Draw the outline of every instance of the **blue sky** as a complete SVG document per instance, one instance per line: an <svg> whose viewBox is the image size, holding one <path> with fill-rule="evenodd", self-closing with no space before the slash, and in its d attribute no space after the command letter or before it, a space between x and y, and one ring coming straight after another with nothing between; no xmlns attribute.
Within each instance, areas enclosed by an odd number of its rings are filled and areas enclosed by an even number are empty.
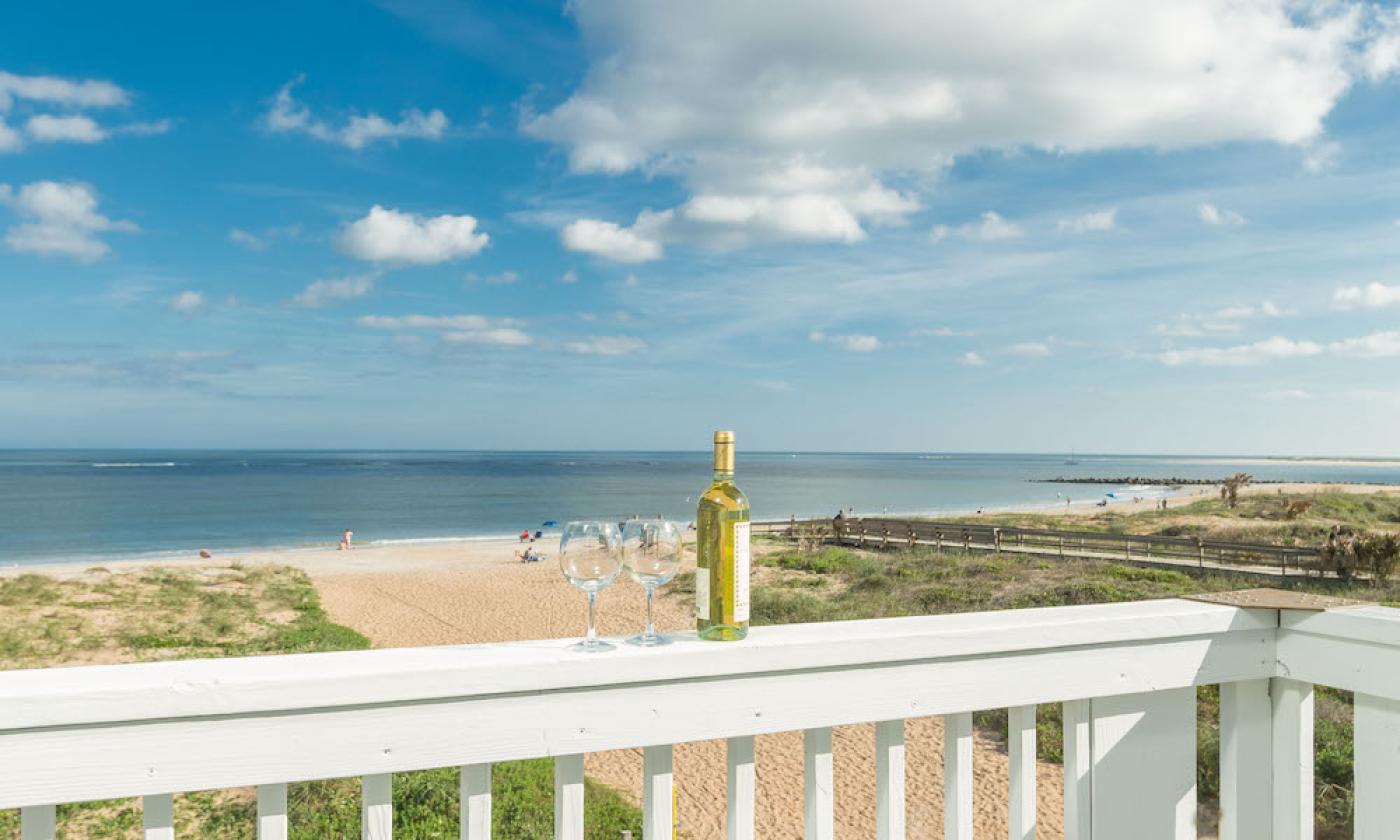
<svg viewBox="0 0 1400 840"><path fill-rule="evenodd" d="M875 16L859 4L685 4L666 2L487 3L390 0L381 3L75 4L61 17L34 5L7 11L0 57L0 446L527 448L702 448L712 427L736 427L746 447L770 449L1186 452L1400 455L1400 45L1400 16L1391 5L1197 0L1145 14L1105 0L1063 9L1002 3L894 4Z"/></svg>

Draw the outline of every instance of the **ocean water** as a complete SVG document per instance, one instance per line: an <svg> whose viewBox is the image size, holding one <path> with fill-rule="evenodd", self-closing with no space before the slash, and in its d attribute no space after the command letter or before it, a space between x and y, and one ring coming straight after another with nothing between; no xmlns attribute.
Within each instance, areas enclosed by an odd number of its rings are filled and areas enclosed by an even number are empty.
<svg viewBox="0 0 1400 840"><path fill-rule="evenodd" d="M343 528L353 528L358 543L366 543L505 535L539 527L544 521L660 514L689 522L697 496L709 482L709 452L690 452L52 451L0 451L0 565L61 560L102 560L255 548L335 545ZM1108 492L1150 496L1162 490L1094 485L1033 483L1030 478L1128 476L1218 478L1243 469L1261 479L1400 483L1400 461L1302 461L1282 459L1081 455L1074 466L1063 455L969 454L860 454L740 452L739 482L749 496L756 519L833 514L840 507L867 513L949 513L1020 506L1056 506L1064 496L1080 500L1098 499Z"/></svg>

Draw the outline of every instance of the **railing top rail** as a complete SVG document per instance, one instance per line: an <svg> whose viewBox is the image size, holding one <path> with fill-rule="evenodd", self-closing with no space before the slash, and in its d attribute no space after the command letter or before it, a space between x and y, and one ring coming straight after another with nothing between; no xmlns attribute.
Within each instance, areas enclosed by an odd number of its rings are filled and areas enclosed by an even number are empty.
<svg viewBox="0 0 1400 840"><path fill-rule="evenodd" d="M1276 628L1278 613L1173 599L1151 601L754 628L744 644L710 644L685 635L666 649L626 647L605 656L585 656L569 651L564 640L202 660L0 672L0 732L50 727L377 705L718 678L1029 653L1065 648L1191 638Z"/></svg>

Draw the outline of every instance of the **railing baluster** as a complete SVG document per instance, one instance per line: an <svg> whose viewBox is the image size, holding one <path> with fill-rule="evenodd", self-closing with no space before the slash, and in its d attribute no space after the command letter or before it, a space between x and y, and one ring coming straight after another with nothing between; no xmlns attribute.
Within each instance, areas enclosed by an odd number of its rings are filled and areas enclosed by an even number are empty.
<svg viewBox="0 0 1400 840"><path fill-rule="evenodd" d="M834 840L832 732L831 727L804 730L804 840Z"/></svg>
<svg viewBox="0 0 1400 840"><path fill-rule="evenodd" d="M492 765L487 763L462 766L460 785L460 840L490 840L491 832L491 781Z"/></svg>
<svg viewBox="0 0 1400 840"><path fill-rule="evenodd" d="M580 754L555 757L555 840L584 840L584 756Z"/></svg>
<svg viewBox="0 0 1400 840"><path fill-rule="evenodd" d="M727 840L754 840L754 806L756 786L754 736L728 738L727 747Z"/></svg>
<svg viewBox="0 0 1400 840"><path fill-rule="evenodd" d="M1391 837L1400 823L1400 797L1396 797L1397 783L1400 778L1400 701L1357 692L1355 696L1354 726L1355 838Z"/></svg>
<svg viewBox="0 0 1400 840"><path fill-rule="evenodd" d="M1091 809L1092 781L1091 704L1088 699L1065 701L1062 705L1063 735L1064 808L1064 840L1092 840L1092 813Z"/></svg>
<svg viewBox="0 0 1400 840"><path fill-rule="evenodd" d="M1036 794L1037 751L1036 705L1010 707L1008 714L1009 802L1009 840L1034 840L1036 833L1037 803Z"/></svg>
<svg viewBox="0 0 1400 840"><path fill-rule="evenodd" d="M147 795L142 800L144 840L174 840L173 794Z"/></svg>
<svg viewBox="0 0 1400 840"><path fill-rule="evenodd" d="M643 818L643 840L671 840L674 835L673 792L673 754L672 745L646 746L643 755L644 789Z"/></svg>
<svg viewBox="0 0 1400 840"><path fill-rule="evenodd" d="M375 774L362 777L362 840L392 840L392 774Z"/></svg>
<svg viewBox="0 0 1400 840"><path fill-rule="evenodd" d="M21 810L21 840L53 840L56 827L56 809L54 805L30 806Z"/></svg>
<svg viewBox="0 0 1400 840"><path fill-rule="evenodd" d="M903 720L877 722L876 727L877 840L902 840L905 836L905 736Z"/></svg>
<svg viewBox="0 0 1400 840"><path fill-rule="evenodd" d="M1314 694L1312 684L1283 678L1275 678L1271 680L1273 764L1273 837L1277 840L1311 840L1314 829Z"/></svg>
<svg viewBox="0 0 1400 840"><path fill-rule="evenodd" d="M266 784L257 787L257 840L285 840L288 836L287 803L287 784Z"/></svg>
<svg viewBox="0 0 1400 840"><path fill-rule="evenodd" d="M1220 836L1226 840L1269 840L1272 836L1272 736L1270 720L1272 714L1268 679L1261 679L1220 684Z"/></svg>
<svg viewBox="0 0 1400 840"><path fill-rule="evenodd" d="M971 713L944 714L944 826L945 840L973 840L972 808L973 804L973 763L972 718Z"/></svg>

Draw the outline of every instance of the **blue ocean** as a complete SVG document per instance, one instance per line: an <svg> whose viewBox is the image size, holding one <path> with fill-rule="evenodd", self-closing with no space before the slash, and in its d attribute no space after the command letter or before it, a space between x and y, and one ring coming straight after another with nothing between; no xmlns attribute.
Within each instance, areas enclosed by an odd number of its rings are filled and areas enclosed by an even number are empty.
<svg viewBox="0 0 1400 840"><path fill-rule="evenodd" d="M240 549L334 545L343 529L353 529L359 544L505 535L553 521L657 514L688 521L709 478L709 452L111 451L0 451L0 564L190 555L202 548L223 553ZM1154 490L1094 484L1043 484L1030 479L1127 476L1218 478L1243 469L1264 480L1400 483L1400 461L1315 461L1251 458L1080 455L1069 465L1065 455L908 453L902 454L740 452L739 483L749 495L756 519L828 515L843 507L862 513L949 513L1061 504L1064 496L1087 501L1107 494L1152 495Z"/></svg>

